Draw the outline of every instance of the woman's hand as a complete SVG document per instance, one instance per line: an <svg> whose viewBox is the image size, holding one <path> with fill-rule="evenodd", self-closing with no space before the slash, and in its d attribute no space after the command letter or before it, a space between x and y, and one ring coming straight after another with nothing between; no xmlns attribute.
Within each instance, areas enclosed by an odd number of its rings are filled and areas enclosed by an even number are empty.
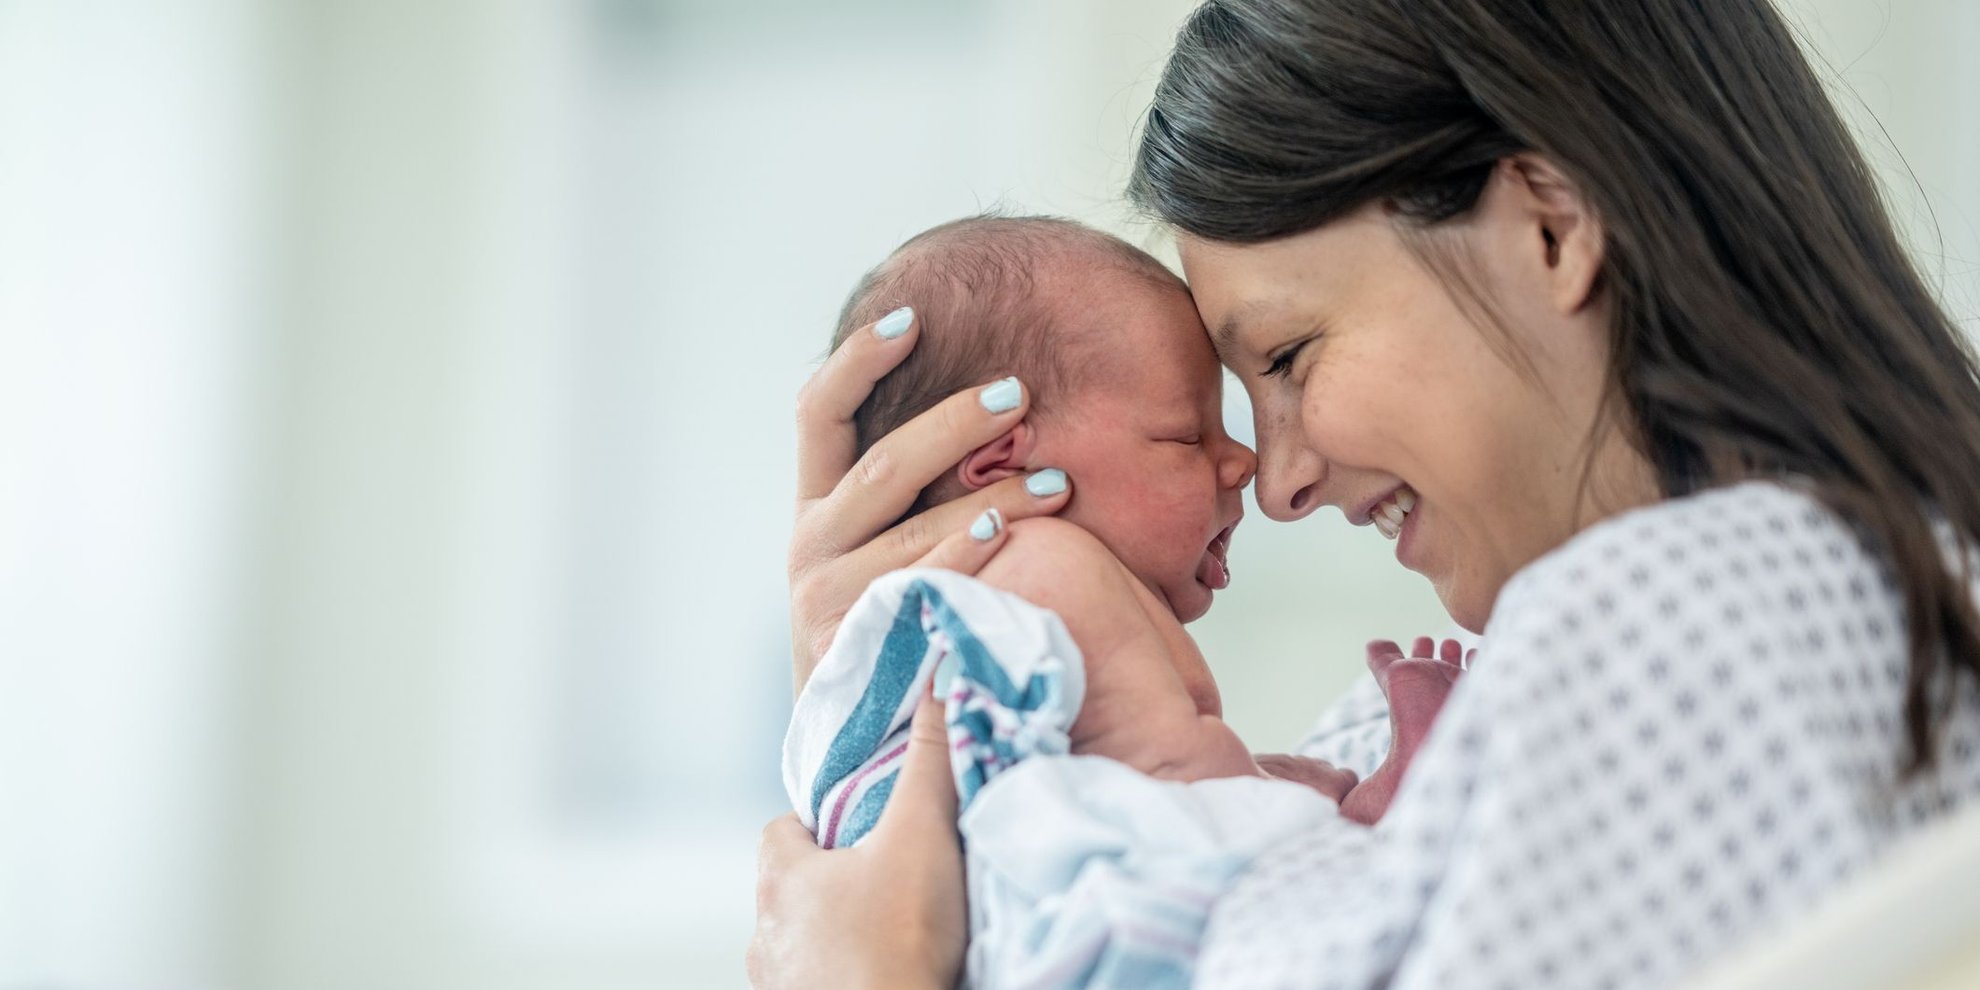
<svg viewBox="0 0 1980 990"><path fill-rule="evenodd" d="M956 825L957 807L941 703L926 697L913 718L908 751L888 804L871 832L851 849L821 850L794 814L783 816L766 827L760 844L756 926L746 959L751 983L760 990L827 985L895 990L944 990L954 985L962 964L967 925L962 858Z"/></svg>
<svg viewBox="0 0 1980 990"><path fill-rule="evenodd" d="M971 537L971 526L993 507L1005 521L1055 512L1066 504L1070 487L1060 472L1040 472L1028 478L1013 478L929 510L890 528L922 490L978 447L995 440L1025 417L1030 397L1028 389L1010 397L1008 387L990 396L1014 402L986 401L983 387L952 396L875 443L858 458L853 416L876 382L910 354L920 330L918 317L895 339L882 338L871 325L851 334L801 390L798 400L798 487L795 524L789 555L793 628L794 687L800 689L835 634L840 620L873 577L912 565L938 566L973 575L1002 543L1002 522L977 528L987 539Z"/></svg>

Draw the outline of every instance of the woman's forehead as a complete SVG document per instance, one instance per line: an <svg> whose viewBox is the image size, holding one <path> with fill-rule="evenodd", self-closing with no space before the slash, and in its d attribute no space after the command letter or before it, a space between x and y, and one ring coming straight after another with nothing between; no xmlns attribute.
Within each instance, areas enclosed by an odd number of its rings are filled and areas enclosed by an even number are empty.
<svg viewBox="0 0 1980 990"><path fill-rule="evenodd" d="M1258 244L1235 244L1180 237L1178 244L1186 276L1206 330L1220 356L1245 343L1262 322L1277 321L1294 312L1304 317L1345 300L1353 288L1381 271L1392 268L1399 245L1394 232L1385 221L1356 214L1309 232Z"/></svg>

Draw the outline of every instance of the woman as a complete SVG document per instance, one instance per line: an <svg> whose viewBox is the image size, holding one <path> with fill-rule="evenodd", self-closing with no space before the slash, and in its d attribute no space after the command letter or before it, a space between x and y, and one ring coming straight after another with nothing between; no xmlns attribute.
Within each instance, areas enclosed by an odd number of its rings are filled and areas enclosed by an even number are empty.
<svg viewBox="0 0 1980 990"><path fill-rule="evenodd" d="M1359 524L1386 503L1411 503L1397 546L1400 561L1430 578L1455 619L1487 636L1380 829L1322 828L1260 862L1214 913L1197 973L1201 985L1667 986L1752 933L1792 918L1912 830L1980 797L1980 627L1967 548L1980 532L1980 397L1972 356L1901 250L1863 163L1779 17L1765 1L1593 0L1577 5L1433 0L1211 0L1184 26L1150 111L1130 195L1176 231L1187 277L1222 359L1246 385L1257 416L1259 505L1282 522L1334 504ZM932 730L868 846L820 854L788 819L766 830L752 975L766 986L833 971L870 986L946 986L958 968L964 919L951 796ZM866 578L919 557L971 571L997 548L929 529L874 535L923 482L1002 427L958 401L913 424L852 470L836 425L911 342L875 341L821 369L804 403L805 488L792 567L798 642L818 647ZM1012 489L986 491L938 521L953 530L989 503L1015 518L1063 505Z"/></svg>

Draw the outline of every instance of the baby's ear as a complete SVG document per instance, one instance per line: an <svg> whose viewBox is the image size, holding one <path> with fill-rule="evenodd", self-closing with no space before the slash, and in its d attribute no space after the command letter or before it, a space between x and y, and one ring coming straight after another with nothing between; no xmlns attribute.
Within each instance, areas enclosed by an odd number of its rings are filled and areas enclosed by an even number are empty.
<svg viewBox="0 0 1980 990"><path fill-rule="evenodd" d="M1026 466L1034 451L1036 440L1036 431L1027 418L997 439L974 450L957 467L957 478L968 491L975 491L1009 478L1026 472Z"/></svg>

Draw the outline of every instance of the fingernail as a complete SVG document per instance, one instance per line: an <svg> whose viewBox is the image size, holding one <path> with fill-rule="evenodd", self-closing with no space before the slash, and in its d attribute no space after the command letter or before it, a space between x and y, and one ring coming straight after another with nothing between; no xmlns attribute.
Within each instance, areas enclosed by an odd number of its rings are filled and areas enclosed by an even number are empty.
<svg viewBox="0 0 1980 990"><path fill-rule="evenodd" d="M908 325L914 322L914 306L904 306L880 318L880 322L873 324L873 334L883 340L892 340L908 331Z"/></svg>
<svg viewBox="0 0 1980 990"><path fill-rule="evenodd" d="M1064 471L1054 468L1049 468L1038 471L1027 478L1024 484L1025 488L1033 495L1039 497L1051 496L1064 492L1067 487L1067 477Z"/></svg>
<svg viewBox="0 0 1980 990"><path fill-rule="evenodd" d="M983 407L989 412L994 414L1006 412L1016 407L1022 399L1022 386L1016 377L1008 377L983 388L979 394L979 399Z"/></svg>
<svg viewBox="0 0 1980 990"><path fill-rule="evenodd" d="M980 514L969 529L969 535L978 542L987 542L999 533L1004 525L1003 519L998 509L991 507Z"/></svg>

